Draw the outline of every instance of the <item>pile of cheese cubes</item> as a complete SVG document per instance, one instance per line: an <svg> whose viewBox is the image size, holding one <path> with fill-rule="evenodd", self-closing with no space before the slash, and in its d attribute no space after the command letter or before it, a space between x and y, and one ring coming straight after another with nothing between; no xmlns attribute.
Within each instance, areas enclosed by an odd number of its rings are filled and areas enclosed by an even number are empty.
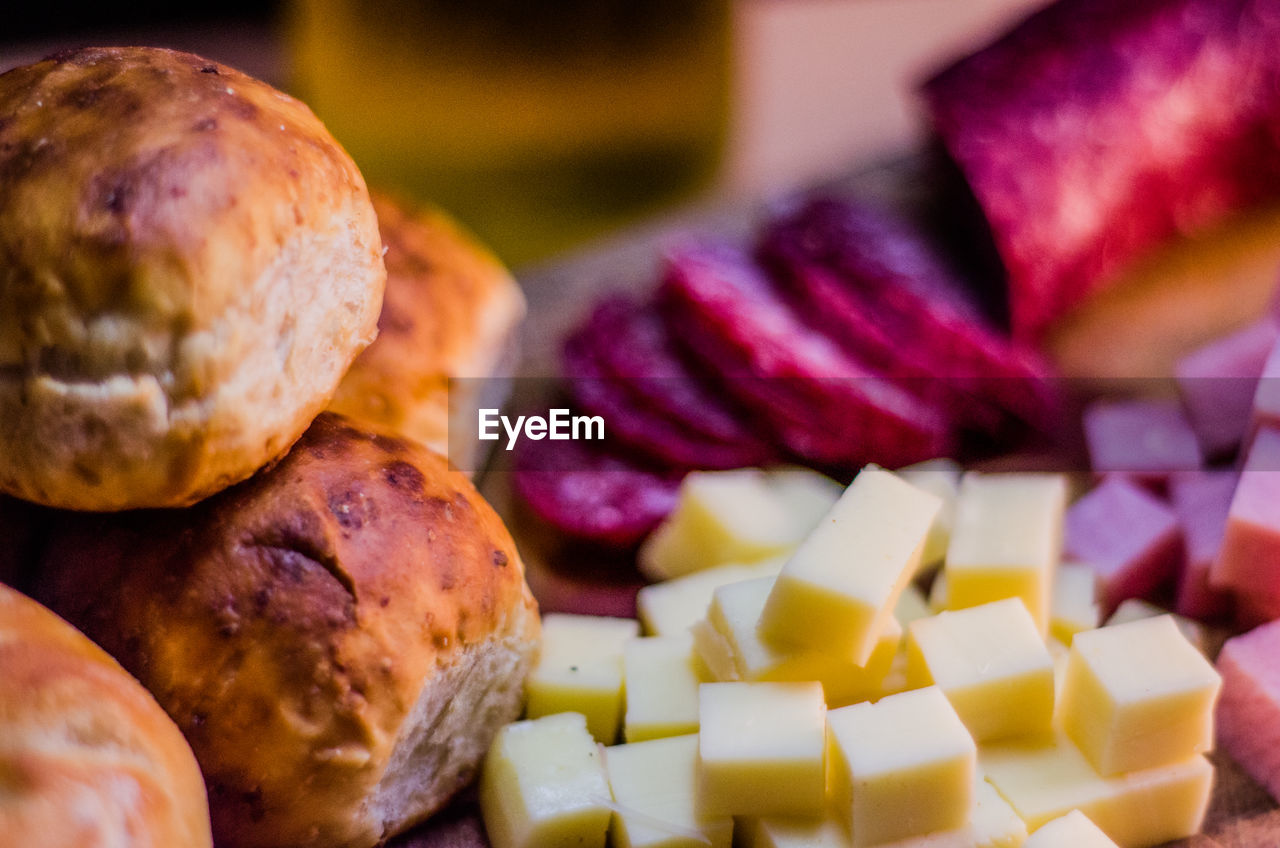
<svg viewBox="0 0 1280 848"><path fill-rule="evenodd" d="M640 555L647 574L668 579L642 589L637 605L647 636L632 619L546 615L542 656L528 683L527 719L501 730L484 765L479 795L494 848L602 847L608 837L616 848L851 848L882 845L916 848L1150 846L1198 832L1209 798L1214 772L1204 753L1211 748L1219 676L1170 616L1146 616L1099 628L1089 569L1060 564L1067 484L1059 475L966 473L944 463L892 473L870 465L844 490L812 472L752 470L689 475L676 511ZM939 558L944 561L929 600L914 582Z"/></svg>

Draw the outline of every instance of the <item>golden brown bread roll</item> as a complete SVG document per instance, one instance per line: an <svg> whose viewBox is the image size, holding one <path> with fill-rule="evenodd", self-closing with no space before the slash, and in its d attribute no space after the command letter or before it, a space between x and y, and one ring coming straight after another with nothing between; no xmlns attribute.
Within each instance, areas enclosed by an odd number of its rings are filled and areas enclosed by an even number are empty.
<svg viewBox="0 0 1280 848"><path fill-rule="evenodd" d="M514 358L514 332L526 309L521 290L501 262L446 214L434 208L413 208L377 191L372 195L386 252L387 284L377 340L354 361L329 408L375 427L400 432L449 457L461 468L470 472L477 432L476 411L481 401L500 406L502 390L486 396L486 390L504 388L489 379L505 360Z"/></svg>
<svg viewBox="0 0 1280 848"><path fill-rule="evenodd" d="M278 465L187 510L107 515L64 514L47 547L36 593L101 644L148 687L190 740L208 783L214 831L220 847L370 846L434 812L471 778L496 729L519 714L524 676L536 649L539 621L514 544L497 515L444 459L407 440L356 429L340 416L325 412Z"/></svg>
<svg viewBox="0 0 1280 848"><path fill-rule="evenodd" d="M385 278L375 214L356 166L305 106L256 79L193 55L151 48L95 48L73 51L0 75L0 351L0 491L52 506L96 510L185 505L239 480L283 453L325 405L352 359L374 338Z"/></svg>
<svg viewBox="0 0 1280 848"><path fill-rule="evenodd" d="M152 697L109 656L56 615L12 589L0 585L0 845L51 848L200 848L212 845L204 784L189 745Z"/></svg>

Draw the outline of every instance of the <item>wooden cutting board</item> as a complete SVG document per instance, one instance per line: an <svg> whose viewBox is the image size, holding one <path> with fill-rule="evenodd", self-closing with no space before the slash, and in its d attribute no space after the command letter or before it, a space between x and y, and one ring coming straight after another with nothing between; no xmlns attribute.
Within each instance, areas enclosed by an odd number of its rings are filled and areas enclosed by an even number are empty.
<svg viewBox="0 0 1280 848"><path fill-rule="evenodd" d="M1217 330L1243 322L1264 308L1280 262L1280 214L1257 219L1241 234L1226 233L1227 245L1214 242L1206 248L1217 256L1214 274L1199 275L1214 283L1208 302L1220 302L1206 313L1204 288L1195 286L1195 246L1178 248L1169 266L1181 269L1176 283L1162 289L1151 282L1152 272L1144 271L1133 295L1119 293L1065 324L1056 341L1073 376L1087 376L1092 363L1110 362L1112 357L1084 356L1092 348L1123 350L1126 362L1140 363L1141 377L1168 376L1168 367L1178 353L1204 338L1205 325ZM632 230L564 260L520 273L530 309L522 334L522 363L514 392L521 400L545 397L558 373L557 356L560 338L584 316L602 292L624 290L643 293L654 287L663 245L688 233L745 240L773 202L753 207L710 207L686 210L659 223ZM565 543L512 502L506 453L498 449L480 478L482 491L508 520L526 561L529 580L545 611L568 611L633 616L635 592L642 582L628 557ZM989 261L963 244L971 228L956 216L972 215L972 210L938 203L939 176L925 156L911 156L832 181L820 188L883 201L930 226L948 246L975 285L989 285ZM1175 844L1190 848L1280 846L1280 808L1227 757L1216 755L1217 780L1204 834ZM473 798L466 797L427 824L391 843L400 848L481 848L486 845ZM1203 316L1197 323L1193 303Z"/></svg>

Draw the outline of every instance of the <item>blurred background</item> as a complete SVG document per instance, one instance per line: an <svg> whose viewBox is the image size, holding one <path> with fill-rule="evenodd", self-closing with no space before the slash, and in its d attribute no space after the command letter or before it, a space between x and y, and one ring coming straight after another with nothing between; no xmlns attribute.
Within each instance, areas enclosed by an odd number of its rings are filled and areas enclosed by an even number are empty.
<svg viewBox="0 0 1280 848"><path fill-rule="evenodd" d="M517 269L549 260L626 227L706 204L748 202L906 154L920 143L914 87L932 68L997 32L1037 3L1033 0L558 0L553 4L502 0L295 0L265 2L87 4L48 0L13 14L0 34L0 70L30 61L63 48L98 43L163 45L197 52L259 76L306 100L354 156L371 183L437 203L457 216Z"/></svg>

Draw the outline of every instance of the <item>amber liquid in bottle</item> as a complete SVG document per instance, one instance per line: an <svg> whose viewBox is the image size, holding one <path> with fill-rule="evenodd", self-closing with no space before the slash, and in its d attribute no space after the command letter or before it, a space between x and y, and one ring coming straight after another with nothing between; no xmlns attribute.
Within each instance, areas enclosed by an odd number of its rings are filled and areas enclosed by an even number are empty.
<svg viewBox="0 0 1280 848"><path fill-rule="evenodd" d="M490 243L504 260L515 265L537 260L686 199L714 178L726 133L730 40L729 0L559 0L555 2L436 0L297 0L291 8L290 31L294 87L356 159L371 185L395 188L443 206Z"/></svg>

